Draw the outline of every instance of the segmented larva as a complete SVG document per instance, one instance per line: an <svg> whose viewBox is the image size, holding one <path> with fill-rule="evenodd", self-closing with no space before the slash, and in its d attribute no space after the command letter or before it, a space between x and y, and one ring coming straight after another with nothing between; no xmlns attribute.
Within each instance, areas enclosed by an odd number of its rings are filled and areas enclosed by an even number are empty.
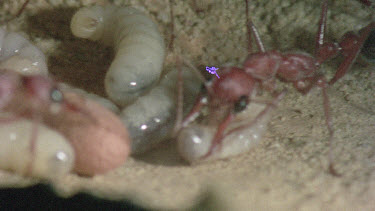
<svg viewBox="0 0 375 211"><path fill-rule="evenodd" d="M228 127L225 132L226 133L239 126L248 125L225 136L220 146L215 148L213 152L208 156L204 157L212 144L213 139L217 129L217 125L209 125L201 122L192 124L181 130L177 139L178 141L178 150L182 158L191 163L196 163L204 161L219 159L241 154L248 151L258 144L266 131L272 112L285 94L285 91L276 97L270 104L262 104L254 102L250 103L245 110L238 114L233 122ZM203 119L204 123L207 119Z"/></svg>
<svg viewBox="0 0 375 211"><path fill-rule="evenodd" d="M46 59L42 51L35 46L29 41L25 38L19 34L15 32L7 32L4 27L0 27L0 68L5 69L11 69L19 73L24 75L37 74L48 75L48 72L46 63Z"/></svg>
<svg viewBox="0 0 375 211"><path fill-rule="evenodd" d="M178 150L182 158L191 163L195 163L203 161L219 159L237 155L250 150L252 148L260 141L267 128L267 125L270 118L270 114L266 114L259 122L250 127L245 128L225 137L221 145L221 148L217 148L209 157L202 159L202 158L208 151L216 131L217 125L193 124L191 125L181 131L178 137ZM252 103L248 107L241 115L243 117L242 121L238 116L228 129L234 128L235 126L255 118L255 114L259 113L266 106L264 105Z"/></svg>
<svg viewBox="0 0 375 211"><path fill-rule="evenodd" d="M120 113L120 117L127 127L131 135L132 143L132 153L137 154L142 153L148 150L171 135L171 130L175 123L176 109L176 93L177 70L173 70L163 76L159 84L153 88L150 92L143 96L138 98L134 103L124 108ZM189 106L193 104L196 96L200 90L200 80L191 71L187 70L183 71L184 85L184 101L185 109L188 110Z"/></svg>
<svg viewBox="0 0 375 211"><path fill-rule="evenodd" d="M59 88L64 92L73 92L85 97L86 98L92 100L106 108L116 114L118 114L120 111L118 107L112 102L109 100L105 98L100 96L93 93L88 92L82 89L71 86L65 83L59 83Z"/></svg>
<svg viewBox="0 0 375 211"><path fill-rule="evenodd" d="M30 148L32 128L34 123L28 120L19 120L9 123L3 123L4 125L0 127L1 140L0 143L0 169L9 170L19 174L48 179L54 179L62 177L70 172L74 165L75 156L73 148L61 134L41 124L38 125L38 134L35 138L37 139L35 149L35 156L30 152ZM0 116L4 117L4 113Z"/></svg>
<svg viewBox="0 0 375 211"><path fill-rule="evenodd" d="M138 97L155 85L160 77L165 53L164 39L159 32L156 24L148 17L136 9L129 7L118 7L111 5L105 6L96 6L80 9L73 17L71 21L71 28L72 32L75 36L101 42L106 45L113 46L116 54L114 59L110 66L105 78L105 89L110 99L116 103L122 106L126 105L134 101Z"/></svg>

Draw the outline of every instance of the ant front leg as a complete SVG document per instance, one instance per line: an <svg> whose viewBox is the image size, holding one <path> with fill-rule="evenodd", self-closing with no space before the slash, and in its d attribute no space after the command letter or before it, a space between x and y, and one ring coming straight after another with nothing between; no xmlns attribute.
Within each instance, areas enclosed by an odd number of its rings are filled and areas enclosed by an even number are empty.
<svg viewBox="0 0 375 211"><path fill-rule="evenodd" d="M23 12L26 8L30 1L31 0L25 0L25 1L22 5L20 9L18 11L14 16L2 21L0 21L0 25L1 25L8 22L13 20L19 17Z"/></svg>
<svg viewBox="0 0 375 211"><path fill-rule="evenodd" d="M25 175L28 176L32 175L33 167L36 155L36 149L38 130L38 125L40 124L41 120L37 115L38 114L33 114L32 117L32 126L30 138L30 160L28 164L27 165Z"/></svg>
<svg viewBox="0 0 375 211"><path fill-rule="evenodd" d="M219 147L218 151L219 150L221 150L222 143L224 136L225 138L224 132L225 130L233 120L235 115L233 112L229 112L229 113L219 125L214 136L210 146L206 154L201 157L201 159L205 159L212 155L213 152L216 147Z"/></svg>
<svg viewBox="0 0 375 211"><path fill-rule="evenodd" d="M185 117L183 121L181 122L176 121L176 125L174 131L175 136L180 130L184 128L192 122L198 117L201 110L203 106L207 105L207 97L200 93L196 100L193 107L186 117ZM180 110L182 109L178 109L176 110ZM178 118L179 117L175 118L178 119Z"/></svg>

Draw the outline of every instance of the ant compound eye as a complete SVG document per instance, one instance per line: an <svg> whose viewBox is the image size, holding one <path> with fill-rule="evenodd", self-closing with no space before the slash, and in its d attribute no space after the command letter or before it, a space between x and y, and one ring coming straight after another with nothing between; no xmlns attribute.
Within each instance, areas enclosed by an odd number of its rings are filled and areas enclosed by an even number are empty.
<svg viewBox="0 0 375 211"><path fill-rule="evenodd" d="M50 93L50 99L54 102L59 103L63 101L63 96L62 92L58 89L57 88L53 88Z"/></svg>
<svg viewBox="0 0 375 211"><path fill-rule="evenodd" d="M200 93L205 94L207 93L207 90L205 84L201 84L200 91Z"/></svg>
<svg viewBox="0 0 375 211"><path fill-rule="evenodd" d="M248 103L248 96L243 95L243 97L242 95L236 103L235 102L234 109L235 113L238 113L242 111L247 107Z"/></svg>
<svg viewBox="0 0 375 211"><path fill-rule="evenodd" d="M369 62L375 63L375 30L372 30L369 36L365 42L362 49L362 53Z"/></svg>
<svg viewBox="0 0 375 211"><path fill-rule="evenodd" d="M205 94L207 94L208 90L207 91L207 87L211 86L213 82L213 81L212 77L211 79L208 79L204 84L203 82L200 89L200 93Z"/></svg>

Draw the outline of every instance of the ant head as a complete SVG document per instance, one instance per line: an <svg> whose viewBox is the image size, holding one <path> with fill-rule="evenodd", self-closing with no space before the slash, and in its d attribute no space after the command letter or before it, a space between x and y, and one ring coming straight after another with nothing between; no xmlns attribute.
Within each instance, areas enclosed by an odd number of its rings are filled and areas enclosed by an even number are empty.
<svg viewBox="0 0 375 211"><path fill-rule="evenodd" d="M1 108L7 104L11 99L14 92L18 85L19 81L19 79L16 74L10 71L4 69L0 69L0 108Z"/></svg>
<svg viewBox="0 0 375 211"><path fill-rule="evenodd" d="M62 93L57 86L57 84L51 79L44 76L38 75L33 75L31 76L26 76L22 78L22 81L25 88L28 94L40 101L44 102L45 103L57 103L59 104L63 102L63 95Z"/></svg>
<svg viewBox="0 0 375 211"><path fill-rule="evenodd" d="M234 104L238 103L240 99L248 98L252 93L254 89L256 84L256 80L250 75L246 73L241 69L236 67L228 67L221 70L220 78L215 78L210 86L211 90L208 94L209 98L219 101L222 104L226 104L230 103Z"/></svg>

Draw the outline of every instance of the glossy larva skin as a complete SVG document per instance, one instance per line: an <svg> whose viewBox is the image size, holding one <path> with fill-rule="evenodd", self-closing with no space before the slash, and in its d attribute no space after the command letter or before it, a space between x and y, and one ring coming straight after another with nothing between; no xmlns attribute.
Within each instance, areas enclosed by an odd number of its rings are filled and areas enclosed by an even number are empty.
<svg viewBox="0 0 375 211"><path fill-rule="evenodd" d="M124 106L132 102L138 97L143 94L155 85L159 80L165 55L165 48L163 38L159 32L156 24L148 17L136 9L129 7L118 7L111 5L105 6L95 6L88 8L81 8L73 17L71 23L71 28L72 32L75 36L101 42L109 46L113 46L116 54L114 59L110 66L105 78L105 89L110 99L120 106Z"/></svg>
<svg viewBox="0 0 375 211"><path fill-rule="evenodd" d="M31 176L46 179L53 179L60 178L69 173L74 167L75 156L73 148L63 136L57 132L41 124L38 127L35 156L32 158L30 147L31 134L33 123L28 120L20 120L8 123L4 126L0 126L0 134L1 138L0 145L0 169L9 170L25 176Z"/></svg>
<svg viewBox="0 0 375 211"><path fill-rule="evenodd" d="M48 75L47 65L46 64L46 59L42 51L35 46L29 41L25 38L19 34L15 32L10 32L6 31L4 27L0 27L0 69L11 69L19 73L24 75L39 74L44 75Z"/></svg>
<svg viewBox="0 0 375 211"><path fill-rule="evenodd" d="M212 141L218 125L209 125L201 123L194 123L185 128L179 133L178 139L178 151L182 158L190 163L197 163L212 160L225 158L241 154L250 150L261 140L266 130L272 112L268 112L256 123L253 126L244 128L229 135L224 138L222 143L221 148L216 148L209 157L202 159L203 156L207 153ZM247 109L240 113L226 131L250 121L265 108L265 104L259 104L252 102Z"/></svg>
<svg viewBox="0 0 375 211"><path fill-rule="evenodd" d="M33 122L33 126L45 125L62 134L72 146L74 150L75 156L74 166L73 170L80 175L91 176L99 174L103 174L122 165L125 161L130 153L131 142L126 129L121 121L116 115L97 103L75 93L69 92L63 92L58 88L57 83L50 78L40 75L24 76L10 70L0 70L0 112L6 112L11 114L9 118L0 118L0 120L3 124L2 128L7 128L7 122L16 122L21 118L25 118ZM30 159L38 156L34 146L38 143L38 138L29 139L29 149ZM33 128L34 136L38 137L45 134L37 128ZM56 146L53 139L50 139L48 146L52 149ZM31 159L31 165L34 159Z"/></svg>
<svg viewBox="0 0 375 211"><path fill-rule="evenodd" d="M73 92L85 97L88 99L92 100L106 108L116 114L117 114L121 111L119 109L114 103L107 99L96 94L85 91L85 90L70 86L70 85L64 83L60 83L58 84L60 89L65 92Z"/></svg>
<svg viewBox="0 0 375 211"><path fill-rule="evenodd" d="M88 176L92 176L105 173L123 165L130 154L131 142L126 128L119 118L113 113L99 104L78 94L71 92L64 92L64 97L65 101L73 110L69 112L59 112L54 115L43 115L43 123L54 129L64 135L73 147L76 155L74 170L77 174Z"/></svg>
<svg viewBox="0 0 375 211"><path fill-rule="evenodd" d="M153 88L150 92L145 95L140 97L132 104L124 108L120 113L120 117L127 127L132 139L132 153L137 154L142 153L148 150L171 135L171 130L175 123L177 94L176 87L178 71L176 69L163 76L159 84ZM189 105L193 105L196 96L200 90L200 80L188 69L184 69L183 73L184 83L184 110L190 110Z"/></svg>

